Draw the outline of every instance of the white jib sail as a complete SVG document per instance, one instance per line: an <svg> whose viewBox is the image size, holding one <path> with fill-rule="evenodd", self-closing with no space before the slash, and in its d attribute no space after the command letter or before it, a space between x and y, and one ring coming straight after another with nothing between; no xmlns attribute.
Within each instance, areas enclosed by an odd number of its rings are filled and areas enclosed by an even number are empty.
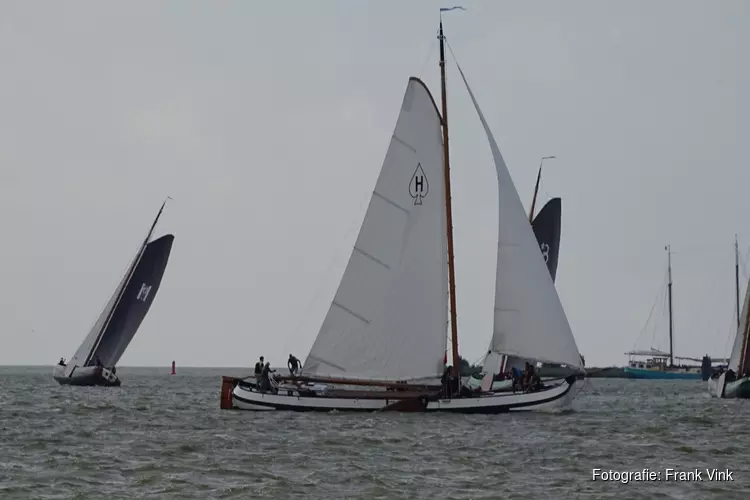
<svg viewBox="0 0 750 500"><path fill-rule="evenodd" d="M517 191L494 138L460 67L458 68L486 133L495 164L498 182L499 224L493 335L490 350L502 354L544 362L565 364L572 367L583 368L575 340L549 271L543 257Z"/></svg>

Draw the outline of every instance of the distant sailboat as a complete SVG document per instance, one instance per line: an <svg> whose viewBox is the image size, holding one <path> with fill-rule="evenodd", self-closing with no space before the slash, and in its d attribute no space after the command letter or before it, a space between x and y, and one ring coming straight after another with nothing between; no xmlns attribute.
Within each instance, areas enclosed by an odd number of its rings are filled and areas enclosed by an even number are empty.
<svg viewBox="0 0 750 500"><path fill-rule="evenodd" d="M739 263L738 244L735 240L735 274L736 296L737 330L726 372L714 374L708 381L708 390L712 396L720 398L750 398L750 280L747 286L741 313L740 310Z"/></svg>
<svg viewBox="0 0 750 500"><path fill-rule="evenodd" d="M677 379L700 380L702 376L702 369L697 366L674 366L674 359L692 359L690 358L681 358L674 356L673 344L674 336L674 328L672 302L672 285L671 246L668 245L665 249L668 255L668 285L667 289L669 328L669 353L652 348L648 350L635 350L625 353L630 359L624 370L628 377L639 379ZM634 358L647 357L646 361L640 361Z"/></svg>
<svg viewBox="0 0 750 500"><path fill-rule="evenodd" d="M158 291L169 257L174 239L173 235L167 234L151 242L151 236L165 206L165 199L147 235L125 275L84 341L66 365L62 360L53 368L53 377L60 385L99 386L119 386L121 382L116 373L116 364L124 353L146 315Z"/></svg>
<svg viewBox="0 0 750 500"><path fill-rule="evenodd" d="M425 83L414 77L409 79L391 141L350 259L325 319L299 376L274 377L279 385L258 386L236 378L225 377L222 384L221 407L251 410L342 411L404 411L482 413L565 408L572 402L577 377L573 375L525 393L475 391L437 382L445 368L446 326L450 323L453 381L460 381L453 244L453 236L443 26L439 31L442 102L442 117ZM494 302L494 321L490 352L564 365L583 370L575 340L524 209L504 161L461 68L458 68L489 143L497 177L499 219Z"/></svg>

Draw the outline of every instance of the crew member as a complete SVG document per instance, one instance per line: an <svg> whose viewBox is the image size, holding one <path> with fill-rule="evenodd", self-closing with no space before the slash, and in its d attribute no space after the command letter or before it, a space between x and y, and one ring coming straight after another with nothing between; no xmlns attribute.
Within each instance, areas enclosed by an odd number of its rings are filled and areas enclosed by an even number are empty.
<svg viewBox="0 0 750 500"><path fill-rule="evenodd" d="M254 373L256 381L256 383L260 388L261 377L264 365L264 357L260 355L259 361L255 363Z"/></svg>
<svg viewBox="0 0 750 500"><path fill-rule="evenodd" d="M301 365L301 363L299 359L294 356L290 353L289 356L288 363L288 367L291 375L294 376L296 375Z"/></svg>

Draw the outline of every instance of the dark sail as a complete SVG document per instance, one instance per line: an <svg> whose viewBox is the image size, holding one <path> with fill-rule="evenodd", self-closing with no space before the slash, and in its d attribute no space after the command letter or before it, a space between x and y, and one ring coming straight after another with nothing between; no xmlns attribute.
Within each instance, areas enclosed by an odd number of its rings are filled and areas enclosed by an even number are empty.
<svg viewBox="0 0 750 500"><path fill-rule="evenodd" d="M154 262L160 262L158 255L151 255L150 260L151 264L140 265L147 248L157 241L149 243L155 227L161 215L166 204L165 200L155 218L146 237L120 283L103 310L84 341L64 369L64 377L71 377L77 367L86 367L96 364L98 354L103 365L105 360L101 358L99 347L107 333L107 348L102 351L109 360L118 361L141 322L153 300L153 295L149 301L148 296L153 288L146 290L149 285L140 292L145 295L147 305L142 305L135 307L136 317L140 314L140 318L135 322L123 319L121 310L131 308L133 304L121 303L126 291L130 292L135 271L141 269L154 269L150 272L140 271L140 277L145 277L150 280L158 277L156 287L158 289L169 255L174 237L171 234L159 239L164 241L158 246L151 247L155 250L159 247L162 257L161 270ZM127 333L132 327L132 331L122 337L128 339L112 341L110 335L114 335L119 338L122 331ZM115 327L109 327L116 313L120 314Z"/></svg>
<svg viewBox="0 0 750 500"><path fill-rule="evenodd" d="M550 200L535 217L532 223L533 230L554 282L556 277L556 273L558 261L561 231L561 198L557 197Z"/></svg>
<svg viewBox="0 0 750 500"><path fill-rule="evenodd" d="M105 330L101 335L98 345L90 357L89 364L93 364L98 356L103 366L111 367L115 366L131 341L148 311L156 295L166 268L174 239L174 235L165 235L149 243L146 247L117 305Z"/></svg>

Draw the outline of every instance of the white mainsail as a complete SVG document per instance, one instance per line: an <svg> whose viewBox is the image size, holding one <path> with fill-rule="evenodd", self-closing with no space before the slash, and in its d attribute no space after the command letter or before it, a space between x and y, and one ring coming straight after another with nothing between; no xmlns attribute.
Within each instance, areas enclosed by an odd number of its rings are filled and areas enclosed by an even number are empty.
<svg viewBox="0 0 750 500"><path fill-rule="evenodd" d="M572 367L582 368L582 361L572 332L549 271L543 257L517 191L490 129L461 69L456 63L488 138L496 169L498 184L499 224L493 334L490 352L545 362L565 364Z"/></svg>
<svg viewBox="0 0 750 500"><path fill-rule="evenodd" d="M748 326L747 322L748 314L748 307L750 307L750 280L749 282L746 291L743 308L741 313L740 322L736 335L728 365L728 369L732 370L739 375L738 371L740 367L740 363L742 354L742 349L743 339L747 334Z"/></svg>
<svg viewBox="0 0 750 500"><path fill-rule="evenodd" d="M423 82L415 78L410 78L392 138L355 245L333 301L304 365L303 374L310 375L387 380L392 379L403 380L436 377L442 373L448 320L448 275L444 171L442 152L441 119L433 99Z"/></svg>

